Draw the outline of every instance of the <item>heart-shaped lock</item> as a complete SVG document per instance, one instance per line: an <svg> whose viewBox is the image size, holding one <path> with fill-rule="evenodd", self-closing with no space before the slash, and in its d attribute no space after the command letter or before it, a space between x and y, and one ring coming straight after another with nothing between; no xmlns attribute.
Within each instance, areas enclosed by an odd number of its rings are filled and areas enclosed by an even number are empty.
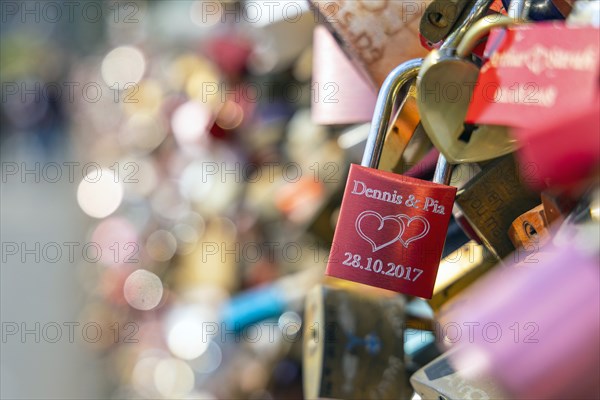
<svg viewBox="0 0 600 400"><path fill-rule="evenodd" d="M479 40L493 28L510 26L516 22L513 18L498 16L493 19L489 18L479 19L463 36L457 33L453 39L449 38L439 50L433 50L425 60L417 80L418 104L422 124L430 139L450 163L478 162L499 157L515 150L517 141L510 136L508 127L487 125L466 127L464 121L479 73L478 66L466 59ZM453 49L459 41L460 45Z"/></svg>

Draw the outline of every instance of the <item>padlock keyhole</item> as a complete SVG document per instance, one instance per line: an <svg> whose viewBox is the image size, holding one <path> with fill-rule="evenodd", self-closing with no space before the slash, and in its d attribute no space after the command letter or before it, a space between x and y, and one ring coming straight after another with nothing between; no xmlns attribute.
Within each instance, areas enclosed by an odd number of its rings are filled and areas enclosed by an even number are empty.
<svg viewBox="0 0 600 400"><path fill-rule="evenodd" d="M533 225L532 226L529 222L525 221L523 224L523 227L526 234L529 238L531 238L536 235L537 235L537 232Z"/></svg>
<svg viewBox="0 0 600 400"><path fill-rule="evenodd" d="M428 18L430 23L438 28L442 28L441 29L445 28L449 25L448 21L442 13L438 12L432 12L428 14Z"/></svg>
<svg viewBox="0 0 600 400"><path fill-rule="evenodd" d="M469 143L471 139L473 132L479 128L479 126L475 124L465 123L463 124L464 128L462 134L457 139L465 143Z"/></svg>

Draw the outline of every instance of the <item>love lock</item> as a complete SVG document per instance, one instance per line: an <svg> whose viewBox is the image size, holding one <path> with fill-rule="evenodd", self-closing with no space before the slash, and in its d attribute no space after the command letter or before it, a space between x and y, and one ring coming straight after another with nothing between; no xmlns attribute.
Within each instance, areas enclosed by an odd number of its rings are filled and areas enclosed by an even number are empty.
<svg viewBox="0 0 600 400"><path fill-rule="evenodd" d="M492 29L496 27L505 27L515 23L514 19L498 15L494 21L488 18L478 20L464 35L457 34L446 41L439 50L433 50L425 60L417 78L417 87L418 105L422 124L430 139L450 163L478 162L495 158L513 152L516 147L516 140L510 137L508 127L487 125L479 126L466 126L464 121L479 73L477 65L467 59L478 41ZM472 13L478 15L477 11L475 6Z"/></svg>
<svg viewBox="0 0 600 400"><path fill-rule="evenodd" d="M390 74L384 83L377 99L373 120L361 166L351 165L333 241L326 274L332 276L420 297L431 297L444 244L456 189L447 185L450 177L450 167L441 156L433 183L384 171L378 169L393 109L397 99L405 98L423 60L418 59L403 63Z"/></svg>

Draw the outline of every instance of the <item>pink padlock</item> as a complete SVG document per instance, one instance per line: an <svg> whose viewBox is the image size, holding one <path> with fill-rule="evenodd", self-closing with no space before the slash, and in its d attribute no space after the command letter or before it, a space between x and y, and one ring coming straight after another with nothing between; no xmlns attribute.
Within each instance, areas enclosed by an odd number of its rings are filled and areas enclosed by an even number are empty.
<svg viewBox="0 0 600 400"><path fill-rule="evenodd" d="M375 89L356 68L343 52L330 32L324 26L317 26L314 31L313 46L314 50L311 115L314 123L324 125L364 123L371 120L376 100Z"/></svg>
<svg viewBox="0 0 600 400"><path fill-rule="evenodd" d="M450 363L459 371L476 371L490 376L514 398L525 399L580 399L597 398L600 393L600 360L598 356L600 349L600 278L598 266L599 260L597 241L597 225L591 224L585 230L560 232L560 244L539 253L520 257L520 262L494 271L466 291L443 309L439 319L445 342L458 347Z"/></svg>

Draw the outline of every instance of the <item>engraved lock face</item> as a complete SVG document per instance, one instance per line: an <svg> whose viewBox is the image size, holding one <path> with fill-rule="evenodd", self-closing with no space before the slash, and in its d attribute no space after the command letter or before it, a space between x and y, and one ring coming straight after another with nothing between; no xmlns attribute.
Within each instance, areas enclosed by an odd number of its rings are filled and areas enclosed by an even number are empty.
<svg viewBox="0 0 600 400"><path fill-rule="evenodd" d="M540 204L540 196L527 188L524 184L513 155L507 155L482 166L482 172L469 181L457 195L456 204L461 210L464 216L485 245L497 258L502 259L515 250L508 234L509 229L516 218Z"/></svg>
<svg viewBox="0 0 600 400"><path fill-rule="evenodd" d="M418 104L423 126L433 143L450 163L478 162L491 159L510 153L516 149L516 141L509 134L508 130L505 126L484 125L480 126L468 125L464 122L472 95L479 75L479 68L466 58L478 40L494 26L505 26L513 22L510 18L499 17L493 22L489 22L485 19L479 21L467 32L455 54L452 49L433 50L425 60L417 79Z"/></svg>
<svg viewBox="0 0 600 400"><path fill-rule="evenodd" d="M357 288L349 289L330 286L318 285L308 295L306 301L304 324L303 381L305 398L356 399L408 398L411 391L405 372L403 340L404 334L404 300L399 296L366 295Z"/></svg>
<svg viewBox="0 0 600 400"><path fill-rule="evenodd" d="M326 272L329 275L394 291L427 298L431 296L444 243L456 189L452 187L359 166L352 164L348 180Z"/></svg>

